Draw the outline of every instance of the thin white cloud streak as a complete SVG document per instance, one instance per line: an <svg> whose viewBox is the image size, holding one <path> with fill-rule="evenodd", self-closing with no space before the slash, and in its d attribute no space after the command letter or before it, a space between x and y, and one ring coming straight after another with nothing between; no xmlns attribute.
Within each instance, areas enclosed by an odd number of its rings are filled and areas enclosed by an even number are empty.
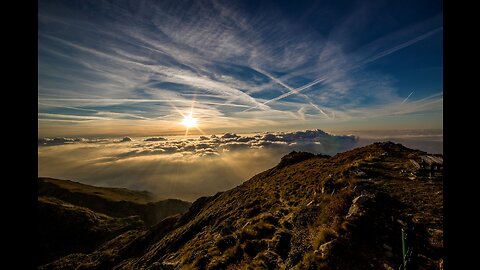
<svg viewBox="0 0 480 270"><path fill-rule="evenodd" d="M244 92L229 85L218 81L211 80L204 76L197 75L185 70L172 68L148 65L142 64L142 63L130 60L124 57L118 57L93 49L78 45L62 39L48 35L39 33L40 35L65 44L73 48L101 57L117 62L120 64L133 65L155 75L160 75L163 82L169 82L183 84L205 91L216 93L222 96L248 104L254 104L263 109L268 109L268 106L263 105L255 100L255 99ZM124 79L122 76L114 75L115 77ZM135 84L130 84L130 89L133 85Z"/></svg>
<svg viewBox="0 0 480 270"><path fill-rule="evenodd" d="M281 19L275 9L264 16L246 17L230 7L214 2L212 8L209 3L195 4L191 7L186 6L182 9L151 6L146 16L123 9L115 4L108 8L113 20L105 25L85 20L78 16L58 17L39 14L39 21L49 20L68 28L86 40L73 40L58 32L39 31L39 40L47 39L57 44L50 46L39 44L39 51L44 50L75 62L86 68L80 75L78 66L67 73L49 66L38 69L45 74L61 74L69 82L63 83L40 82L39 87L40 95L54 97L88 97L82 101L56 100L58 104L75 102L75 107L88 109L89 106L143 103L160 102L140 116L156 119L176 113L171 103L180 111L191 106L192 99L183 100L173 91L153 85L157 82L168 82L190 87L188 91L206 95L196 101L196 106L207 106L223 119L238 120L240 125L248 121L247 115L254 115L261 118L287 121L292 119L292 112L301 112L295 116L309 118L330 115L334 118L355 117L347 114L359 107L359 96L363 95L375 98L385 104L399 102L400 98L393 87L388 86L371 93L360 93L355 89L361 82L349 73L349 63L357 63L385 56L435 34L430 32L367 58L372 50L363 48L352 54L343 51L344 45L349 43L348 36L342 34L349 25L340 23L327 38L308 30L300 38L291 35L302 27ZM224 74L215 64L229 65L234 64L245 68L254 67L287 74L274 80L264 73L272 81L240 79ZM270 100L264 100L257 97L264 91L279 91L273 84L281 82L283 87L290 85L288 78L315 78L318 73L324 75L304 85ZM253 107L267 111L254 114L245 113L242 119L237 109ZM288 101L282 100L294 93L305 98L308 102ZM370 47L387 47L390 40L381 40ZM116 97L105 101L93 101L97 96ZM101 79L92 79L81 75L87 71ZM372 81L384 83L384 77L373 75ZM75 53L67 53L60 45L75 49ZM420 28L408 31L408 34L421 33ZM340 97L345 99L342 107L338 107ZM322 82L322 89L313 89ZM123 101L138 98L144 101ZM315 55L320 55L316 61L311 62ZM182 18L192 18L185 24ZM309 89L309 94L297 93ZM309 102L316 112L309 109ZM270 115L278 112L281 117ZM152 30L145 30L148 25Z"/></svg>
<svg viewBox="0 0 480 270"><path fill-rule="evenodd" d="M124 116L145 120L149 119L151 118L141 116L136 114L107 111L98 110L81 108L68 106L57 105L41 103L37 103L46 107L52 107L68 109L84 111L92 112L99 116L109 115L110 116ZM49 116L53 116L56 115L59 117L65 116L65 114L60 114L50 113ZM114 119L116 117L111 117L113 118L107 118L110 120ZM43 114L39 114L39 116L41 116L45 115L44 112Z"/></svg>
<svg viewBox="0 0 480 270"><path fill-rule="evenodd" d="M78 120L111 120L111 118L104 117L98 116L82 116L78 115L60 114L42 113L38 113L38 116L48 117L63 118L65 118L63 120L69 119ZM43 119L41 120L45 120L47 119Z"/></svg>
<svg viewBox="0 0 480 270"><path fill-rule="evenodd" d="M366 107L359 106L342 108L330 108L328 107L323 110L325 114L331 114L331 116L324 118L324 121L333 121L334 119L338 121L353 121L363 119L371 119L388 116L394 116L415 114L419 114L434 111L443 111L443 92L437 93L418 100L414 100L404 104L396 103L389 103ZM305 107L300 106L297 108L303 108L303 116L306 119L318 119L318 116L305 112ZM290 103L290 106L294 107L299 106L295 103ZM257 114L262 112L258 112L252 115L252 117L258 117ZM254 111L246 112L247 113L254 113Z"/></svg>
<svg viewBox="0 0 480 270"><path fill-rule="evenodd" d="M325 111L321 109L321 108L314 104L310 102L309 104L319 111L321 113L328 118L331 118L328 114L324 112ZM334 113L333 116L332 118L334 118Z"/></svg>
<svg viewBox="0 0 480 270"><path fill-rule="evenodd" d="M413 90L402 102L401 104L404 104L410 97L414 92Z"/></svg>
<svg viewBox="0 0 480 270"><path fill-rule="evenodd" d="M439 97L441 96L443 99L443 91L436 93L423 98L418 100L414 101L414 103L420 103L434 98Z"/></svg>
<svg viewBox="0 0 480 270"><path fill-rule="evenodd" d="M321 113L328 118L330 118L330 116L323 111L319 106L313 103L309 97L298 92L299 91L289 86L278 79L274 77L274 76L263 70L256 68L254 68L256 71L265 75L275 82L279 84L291 92L296 93L294 94L299 94L303 97L309 101L307 102ZM305 116L302 112L301 117L303 120Z"/></svg>
<svg viewBox="0 0 480 270"><path fill-rule="evenodd" d="M202 101L187 99L183 100L167 99L102 99L98 98L94 99L85 98L81 99L49 98L39 98L39 109L52 107L91 112L98 116L107 116L111 119L124 119L125 117L143 120L164 119L170 119L176 121L181 115L181 111L194 106L196 115L197 114L202 118L212 117L219 120L224 115L219 111L212 113L209 111L213 110L211 106L219 107L248 108L247 105L228 103L223 103L207 101ZM138 104L142 104L159 103L171 104L162 106L156 105L154 107L156 111L147 111L137 113L117 112L95 109L99 106L108 106L120 104L125 105L132 104L139 106ZM172 106L177 108L180 112L167 114ZM40 120L45 115L39 115ZM65 114L60 113L59 117ZM146 108L150 110L150 105ZM52 116L57 113L51 113ZM72 106L66 106L66 104L70 105ZM44 102L49 102L48 104Z"/></svg>
<svg viewBox="0 0 480 270"><path fill-rule="evenodd" d="M439 27L437 28L417 37L387 50L383 51L383 52L376 55L375 56L365 60L359 65L364 65L389 55L397 51L412 45L429 37L438 32L442 31L444 27Z"/></svg>
<svg viewBox="0 0 480 270"><path fill-rule="evenodd" d="M276 83L282 86L288 90L294 92L299 93L296 90L282 82L282 81L276 78L272 75L269 73L265 71L260 69L260 68L253 67L251 68L258 72L266 76Z"/></svg>
<svg viewBox="0 0 480 270"><path fill-rule="evenodd" d="M38 102L38 106L39 105L47 107L51 107L62 108L76 110L92 112L98 112L98 110L97 110L82 108L75 107L62 105L57 105L44 103ZM46 100L48 100L47 98Z"/></svg>
<svg viewBox="0 0 480 270"><path fill-rule="evenodd" d="M443 109L443 92L440 92L422 99L403 104L387 104L385 105L367 108L363 108L351 109L347 111L347 115L354 115L359 118L371 118L385 116L402 115L406 114L421 113L431 111L442 111Z"/></svg>
<svg viewBox="0 0 480 270"><path fill-rule="evenodd" d="M338 40L339 36L334 31L352 32L351 27L342 26L337 29L332 31L332 33L323 49L317 65L313 66L309 66L294 70L290 73L278 78L284 81L296 76L308 74L311 76L317 76L322 73L329 74L329 78L321 81L324 86L320 89L324 97L329 96L328 100L333 101L340 97L346 97L352 101L357 99L358 94L350 90L361 88L370 88L364 83L360 84L357 79L345 72L352 68L350 64L365 61L365 58L379 50L395 42L399 42L414 33L428 32L393 48L379 53L367 60L370 61L378 57L382 57L411 44L410 43L417 42L430 36L441 30L442 26L430 31L426 30L435 26L441 20L441 16L436 16L419 23L406 27L384 36L364 46L352 53L344 53L341 48L349 42L349 35L345 35L346 40ZM399 98L394 88L390 87L392 89L381 89L374 91L375 95L373 97L383 101L383 103L395 103ZM272 101L277 101L293 94L291 93L284 93ZM357 20L353 14L347 21L355 22L357 25ZM381 82L383 78L373 78L371 82ZM262 91L269 88L261 87L253 91ZM319 92L319 90L311 89L313 91ZM346 92L341 89L349 90ZM342 106L347 105L343 102ZM351 85L352 82L357 85ZM362 78L366 74L362 74ZM359 16L364 18L366 16Z"/></svg>
<svg viewBox="0 0 480 270"><path fill-rule="evenodd" d="M201 103L207 105L227 106L234 107L239 107L244 108L250 106L239 104L225 103L209 102L201 101L201 102L194 100L185 100L163 99L90 99L86 98L80 99L70 98L72 99L54 98L42 98L38 100L47 101L58 101L81 102L91 102L95 104L115 104L122 103L120 104L127 103L154 103L158 102L189 103L189 104L196 103ZM87 110L87 109L74 108L74 109ZM64 108L70 108L69 106Z"/></svg>
<svg viewBox="0 0 480 270"><path fill-rule="evenodd" d="M372 57L370 57L357 64L352 65L349 67L342 70L345 72L360 68L367 64L387 56L397 51L412 45L438 32L444 28L440 27L408 41L386 50ZM309 83L297 88L289 90L290 91L279 96L266 101L261 104L265 105L272 102L274 102L290 96L294 94L297 94L302 91L318 84L328 79L328 74L327 76L323 76ZM246 110L246 111L257 108L257 106L255 106ZM280 80L276 80L277 83ZM283 84L282 82L282 86L286 86Z"/></svg>

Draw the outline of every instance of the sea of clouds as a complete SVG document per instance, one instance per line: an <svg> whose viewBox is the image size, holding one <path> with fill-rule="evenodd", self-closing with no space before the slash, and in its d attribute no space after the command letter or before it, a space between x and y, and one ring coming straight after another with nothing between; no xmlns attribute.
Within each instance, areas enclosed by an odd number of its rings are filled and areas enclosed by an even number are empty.
<svg viewBox="0 0 480 270"><path fill-rule="evenodd" d="M140 190L147 190L163 198L177 198L192 201L201 196L211 195L234 187L258 173L277 165L282 156L292 151L304 151L332 155L355 147L358 141L357 137L350 135L337 136L320 130L309 130L305 131L266 133L243 135L228 133L217 135L189 137L182 136L174 137L123 138L107 139L75 138L42 138L38 140L38 175L63 179L68 179L94 185L130 188Z"/></svg>
<svg viewBox="0 0 480 270"><path fill-rule="evenodd" d="M304 151L331 155L378 141L392 141L403 144L408 147L422 150L431 153L443 153L443 131L390 131L386 132L358 131L349 133L357 135L335 135L318 130L246 134L241 135L232 133L204 136L179 136L104 138L42 138L38 140L38 175L76 181L99 186L122 187L139 190L146 190L158 195L158 199L177 198L192 201L201 196L206 196L235 187L256 174L277 165L283 155L293 151Z"/></svg>

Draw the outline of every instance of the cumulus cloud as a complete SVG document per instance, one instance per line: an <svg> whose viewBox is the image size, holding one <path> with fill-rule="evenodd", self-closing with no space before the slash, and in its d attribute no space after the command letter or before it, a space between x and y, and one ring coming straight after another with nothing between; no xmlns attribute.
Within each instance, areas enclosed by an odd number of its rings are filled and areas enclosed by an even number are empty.
<svg viewBox="0 0 480 270"><path fill-rule="evenodd" d="M306 151L314 153L319 153L331 155L354 147L358 139L354 136L336 136L318 129L316 130L311 130L292 132L263 133L247 136L239 135L232 133L226 133L218 136L214 135L210 137L202 136L198 138L178 139L173 138L169 140L161 137L155 138L148 138L143 141L148 142L152 144L145 143L135 144L139 149L119 154L110 158L117 160L149 155L166 155L176 153L185 156L196 156L215 155L223 152L254 149L265 149L274 150L280 153L285 154L291 151Z"/></svg>
<svg viewBox="0 0 480 270"><path fill-rule="evenodd" d="M82 140L81 138L69 138L57 137L57 138L50 139L52 138L44 138L38 139L38 144L39 146L44 145L58 145L72 143L78 142Z"/></svg>
<svg viewBox="0 0 480 270"><path fill-rule="evenodd" d="M427 129L423 130L410 130L388 131L357 131L356 134L360 135L358 142L358 146L362 146L370 144L374 142L381 141L393 141L397 143L400 143L407 147L414 149L419 149L426 152L430 153L439 154L443 154L443 130L435 129Z"/></svg>
<svg viewBox="0 0 480 270"><path fill-rule="evenodd" d="M151 137L153 138L148 138L144 140L146 141L165 141L168 139L161 137Z"/></svg>
<svg viewBox="0 0 480 270"><path fill-rule="evenodd" d="M234 139L239 137L241 137L234 133L226 133L221 136L222 139Z"/></svg>
<svg viewBox="0 0 480 270"><path fill-rule="evenodd" d="M338 136L326 133L320 130L306 130L308 131L264 133L242 135L230 133L194 138L169 137L162 140L147 138L135 138L135 143L118 145L119 140L111 139L107 142L98 140L96 145L93 139L57 139L54 147L53 139L49 139L50 147L39 147L39 175L74 180L96 185L124 187L150 191L157 194L162 198L177 198L193 200L201 196L210 195L220 191L232 188L258 173L276 165L282 156L291 151L306 151L331 155L355 147L358 138L351 136Z"/></svg>
<svg viewBox="0 0 480 270"><path fill-rule="evenodd" d="M97 139L77 138L70 138L60 137L50 138L47 137L43 138L39 138L38 141L38 146L54 146L66 144L85 143L98 143L107 142L110 140L106 139Z"/></svg>
<svg viewBox="0 0 480 270"><path fill-rule="evenodd" d="M129 137L124 137L123 139L118 142L130 142L133 140Z"/></svg>

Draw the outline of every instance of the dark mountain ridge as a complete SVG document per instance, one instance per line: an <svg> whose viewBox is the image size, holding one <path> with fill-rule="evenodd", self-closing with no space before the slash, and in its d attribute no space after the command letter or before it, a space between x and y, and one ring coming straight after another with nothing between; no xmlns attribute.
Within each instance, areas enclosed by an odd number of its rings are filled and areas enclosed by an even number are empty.
<svg viewBox="0 0 480 270"><path fill-rule="evenodd" d="M411 262L425 269L443 269L443 155L430 155L422 151L409 149L399 144L389 142L374 144L338 154L332 157L299 152L293 152L283 158L278 166L258 174L237 187L210 197L203 197L195 201L186 213L169 217L147 230L129 231L104 244L93 252L72 254L41 267L43 269L309 269L397 269L403 263L402 252L402 228L408 232L408 248L413 250Z"/></svg>
<svg viewBox="0 0 480 270"><path fill-rule="evenodd" d="M96 212L105 214L114 217L126 217L138 215L145 223L148 226L154 225L164 218L171 215L186 211L191 203L175 199L168 199L155 201L154 196L146 191L135 191L123 188L112 188L96 187L67 180L63 180L48 178L38 178L38 196L53 197L75 205L88 208Z"/></svg>
<svg viewBox="0 0 480 270"><path fill-rule="evenodd" d="M153 195L147 192L130 190L122 188L106 188L87 185L71 181L48 178L38 178L38 196L37 211L38 247L37 260L38 264L44 264L62 256L77 252L92 252L104 242L112 239L121 234L131 230L146 230L166 217L187 211L191 203L179 200L172 199L155 202Z"/></svg>

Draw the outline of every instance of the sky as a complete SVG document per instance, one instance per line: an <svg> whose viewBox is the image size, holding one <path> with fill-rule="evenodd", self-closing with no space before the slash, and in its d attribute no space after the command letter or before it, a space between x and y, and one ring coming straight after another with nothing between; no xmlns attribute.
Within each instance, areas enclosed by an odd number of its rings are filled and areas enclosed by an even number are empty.
<svg viewBox="0 0 480 270"><path fill-rule="evenodd" d="M38 176L72 180L98 186L121 187L152 192L160 199L177 198L190 201L235 187L256 174L277 165L283 155L293 151L304 151L331 155L378 141L389 140L431 153L443 153L443 19L441 1L222 1L206 0L184 1L104 1L100 0L64 1L38 0Z"/></svg>
<svg viewBox="0 0 480 270"><path fill-rule="evenodd" d="M180 135L187 132L181 120L188 114L197 120L197 125L189 129L188 133L200 135L261 132L290 132L318 128L329 131L443 129L443 27L442 2L429 0L401 1L183 1L87 1L55 1L39 0L38 5L38 137L76 137L80 138L138 136Z"/></svg>

